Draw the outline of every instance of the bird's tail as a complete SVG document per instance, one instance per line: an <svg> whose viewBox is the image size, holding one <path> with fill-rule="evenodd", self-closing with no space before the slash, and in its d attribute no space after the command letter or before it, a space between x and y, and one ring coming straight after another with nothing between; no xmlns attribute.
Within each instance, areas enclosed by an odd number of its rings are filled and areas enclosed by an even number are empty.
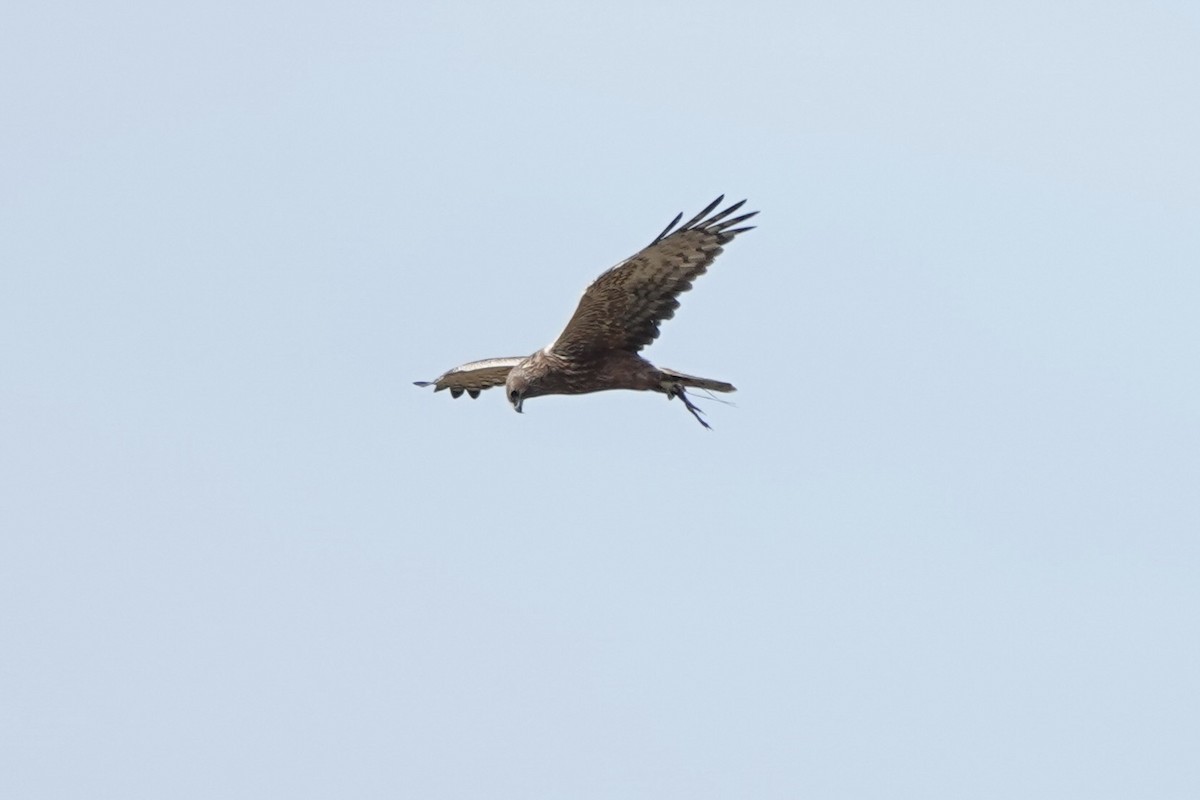
<svg viewBox="0 0 1200 800"><path fill-rule="evenodd" d="M684 387L701 389L719 392L733 392L737 390L733 385L726 382L692 376L667 369L660 368L660 372L669 380Z"/></svg>

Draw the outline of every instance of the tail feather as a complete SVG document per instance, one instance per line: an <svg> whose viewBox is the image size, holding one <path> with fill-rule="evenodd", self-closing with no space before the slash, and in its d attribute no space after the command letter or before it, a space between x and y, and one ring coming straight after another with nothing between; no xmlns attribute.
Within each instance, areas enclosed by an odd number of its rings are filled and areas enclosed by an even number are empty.
<svg viewBox="0 0 1200 800"><path fill-rule="evenodd" d="M688 388L697 388L711 391L724 392L733 392L737 390L731 383L693 376L667 369L660 368L660 372L668 378Z"/></svg>

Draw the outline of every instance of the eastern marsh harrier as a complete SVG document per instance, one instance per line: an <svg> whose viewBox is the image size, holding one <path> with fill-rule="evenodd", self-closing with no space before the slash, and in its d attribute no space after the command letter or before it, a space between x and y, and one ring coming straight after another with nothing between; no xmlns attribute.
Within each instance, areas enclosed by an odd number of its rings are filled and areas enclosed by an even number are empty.
<svg viewBox="0 0 1200 800"><path fill-rule="evenodd" d="M434 386L436 391L449 389L455 399L465 392L474 399L485 389L504 384L509 401L519 413L526 398L552 394L579 394L615 389L659 391L670 399L676 396L704 427L709 427L684 390L688 387L727 393L736 390L731 384L656 367L637 354L659 336L659 324L672 317L679 306L678 295L690 289L695 278L703 274L728 242L754 226L735 227L759 213L752 212L729 218L745 204L744 200L712 214L724 199L722 195L681 227L679 214L647 247L601 275L588 287L567 326L551 344L529 356L486 359L457 366L432 381L417 381L416 386Z"/></svg>

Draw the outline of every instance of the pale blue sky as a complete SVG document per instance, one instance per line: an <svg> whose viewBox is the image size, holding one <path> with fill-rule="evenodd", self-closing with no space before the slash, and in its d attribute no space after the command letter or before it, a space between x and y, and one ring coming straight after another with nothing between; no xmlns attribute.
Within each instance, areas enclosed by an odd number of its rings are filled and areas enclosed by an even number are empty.
<svg viewBox="0 0 1200 800"><path fill-rule="evenodd" d="M664 3L660 4L80 3L27 3L5 10L0 44L0 796L16 798L1196 798L1200 788L1200 7L1193 3ZM735 382L734 407L705 402L713 432L659 396L624 393L532 400L518 416L495 391L473 402L411 386L467 359L528 353L554 337L590 279L722 192L763 212L699 283L647 355L660 365Z"/></svg>

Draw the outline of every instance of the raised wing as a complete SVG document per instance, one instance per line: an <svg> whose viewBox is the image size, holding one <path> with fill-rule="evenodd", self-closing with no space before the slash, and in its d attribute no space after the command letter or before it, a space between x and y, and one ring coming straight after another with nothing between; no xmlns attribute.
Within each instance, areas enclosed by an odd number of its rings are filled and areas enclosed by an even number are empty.
<svg viewBox="0 0 1200 800"><path fill-rule="evenodd" d="M601 275L586 290L574 314L559 337L547 349L576 359L596 352L615 349L637 352L658 338L660 322L672 318L679 305L678 295L690 289L695 278L704 273L726 244L753 226L734 227L759 213L753 212L730 218L746 201L741 201L709 216L724 199L723 194L685 224L676 228L683 214L678 215L646 248Z"/></svg>
<svg viewBox="0 0 1200 800"><path fill-rule="evenodd" d="M524 357L507 357L481 360L467 363L449 370L433 381L415 381L415 385L423 387L435 385L435 392L449 389L453 398L459 398L465 391L473 398L477 398L482 390L504 385L512 368L521 361Z"/></svg>

